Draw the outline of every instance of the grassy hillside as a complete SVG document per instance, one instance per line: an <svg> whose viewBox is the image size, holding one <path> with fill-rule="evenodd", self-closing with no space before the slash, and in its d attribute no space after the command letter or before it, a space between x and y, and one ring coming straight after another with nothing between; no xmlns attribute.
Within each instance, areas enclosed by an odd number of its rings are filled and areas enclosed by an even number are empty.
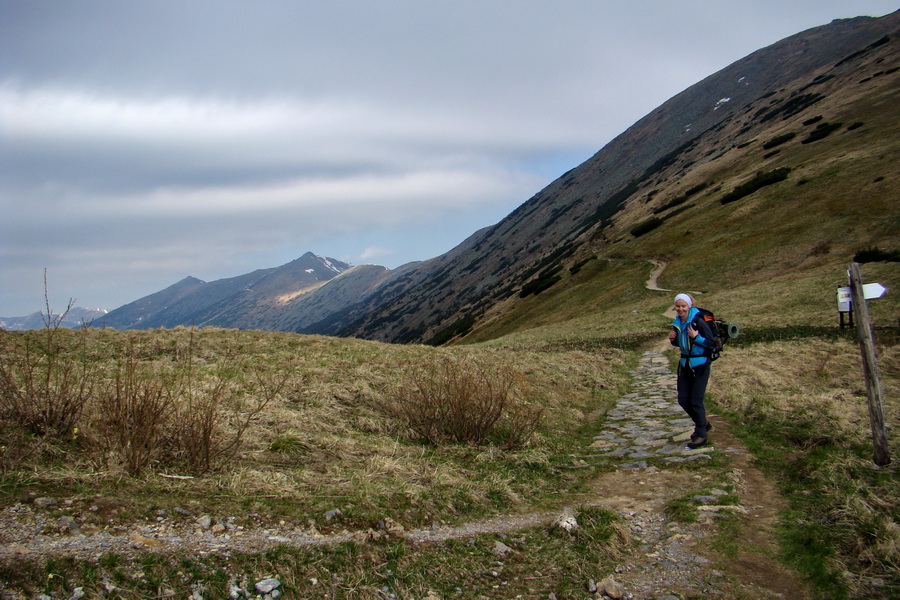
<svg viewBox="0 0 900 600"><path fill-rule="evenodd" d="M553 324L556 330L573 336L565 322L575 319L574 330L595 318L609 324L628 312L629 328L640 331L652 321L645 315L673 295L641 290L651 258L669 263L658 283L662 289L702 291L701 302L750 328L783 325L827 326L836 322L835 290L846 284L846 267L858 251L875 246L894 253L900 250L900 206L896 191L900 185L900 123L895 106L900 105L900 70L888 67L899 63L897 48L886 55L845 72L805 77L790 87L763 98L685 151L655 178L644 182L609 222L583 235L578 250L546 273L548 286L535 295L514 294L488 311L463 341L482 341L532 327ZM862 270L866 281L880 281L890 289L898 280L897 263L873 263ZM895 294L873 304L877 325L897 326L899 313ZM821 98L792 116L766 119L766 114L806 96L812 88ZM743 195L734 193L774 172L783 178Z"/></svg>

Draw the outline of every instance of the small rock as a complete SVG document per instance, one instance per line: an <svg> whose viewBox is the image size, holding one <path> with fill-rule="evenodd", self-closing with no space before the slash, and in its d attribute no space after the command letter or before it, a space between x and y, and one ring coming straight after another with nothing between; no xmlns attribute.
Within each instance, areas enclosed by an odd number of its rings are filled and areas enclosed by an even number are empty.
<svg viewBox="0 0 900 600"><path fill-rule="evenodd" d="M134 547L148 546L155 547L160 547L164 545L162 541L155 539L146 537L137 533L133 533L129 535L129 539Z"/></svg>
<svg viewBox="0 0 900 600"><path fill-rule="evenodd" d="M562 529L568 532L571 532L579 527L576 517L572 515L562 515L555 521L554 526L555 527Z"/></svg>
<svg viewBox="0 0 900 600"><path fill-rule="evenodd" d="M390 518L385 518L380 524L381 528L386 531L388 535L399 537L403 535L405 531L404 527L402 525Z"/></svg>
<svg viewBox="0 0 900 600"><path fill-rule="evenodd" d="M56 499L51 497L39 497L34 499L34 503L36 507L46 508L50 506L56 505L58 503Z"/></svg>
<svg viewBox="0 0 900 600"><path fill-rule="evenodd" d="M205 530L209 530L212 525L212 518L208 515L203 515L197 519L197 523L201 529Z"/></svg>
<svg viewBox="0 0 900 600"><path fill-rule="evenodd" d="M275 590L281 586L281 582L276 578L266 578L256 583L255 587L258 592L262 594L268 594Z"/></svg>
<svg viewBox="0 0 900 600"><path fill-rule="evenodd" d="M621 584L617 582L611 577L607 577L598 585L598 591L603 594L614 600L618 600L622 599L625 593L624 588Z"/></svg>
<svg viewBox="0 0 900 600"><path fill-rule="evenodd" d="M648 467L648 463L645 461L638 461L636 462L623 463L620 467L621 469L626 470L645 469Z"/></svg>
<svg viewBox="0 0 900 600"><path fill-rule="evenodd" d="M690 441L691 436L693 433L692 429L673 437L673 441L678 442L686 442Z"/></svg>
<svg viewBox="0 0 900 600"><path fill-rule="evenodd" d="M502 556L512 552L514 550L502 542L499 541L495 541L493 549L494 553Z"/></svg>
<svg viewBox="0 0 900 600"><path fill-rule="evenodd" d="M71 600L79 600L85 596L85 593L82 587L78 587L73 590L73 595L68 599Z"/></svg>
<svg viewBox="0 0 900 600"><path fill-rule="evenodd" d="M172 511L182 516L192 516L192 512L188 510L180 507L175 507Z"/></svg>
<svg viewBox="0 0 900 600"><path fill-rule="evenodd" d="M332 520L336 519L342 515L342 510L335 508L337 509L330 510L325 513L325 517L327 522L331 522Z"/></svg>
<svg viewBox="0 0 900 600"><path fill-rule="evenodd" d="M592 594L592 595L597 593L598 589L598 587L596 583L593 579L590 579L587 584L587 589L588 593Z"/></svg>

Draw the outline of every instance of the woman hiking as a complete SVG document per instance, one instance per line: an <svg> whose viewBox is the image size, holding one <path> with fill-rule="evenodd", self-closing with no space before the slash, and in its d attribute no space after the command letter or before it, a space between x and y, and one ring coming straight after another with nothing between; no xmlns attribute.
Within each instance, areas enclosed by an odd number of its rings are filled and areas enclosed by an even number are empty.
<svg viewBox="0 0 900 600"><path fill-rule="evenodd" d="M678 403L693 421L695 429L687 446L692 449L701 447L708 442L708 432L713 428L707 419L704 398L710 374L711 361L709 355L712 348L714 335L706 321L698 318L699 310L693 306L693 300L690 295L682 293L675 297L674 307L677 317L672 321L673 329L669 336L670 343L680 348L681 353L677 378L677 395Z"/></svg>

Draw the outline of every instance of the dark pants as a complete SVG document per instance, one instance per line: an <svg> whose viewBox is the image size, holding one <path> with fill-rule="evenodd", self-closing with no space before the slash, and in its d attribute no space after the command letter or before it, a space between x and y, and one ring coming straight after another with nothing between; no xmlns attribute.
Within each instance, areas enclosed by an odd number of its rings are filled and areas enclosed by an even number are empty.
<svg viewBox="0 0 900 600"><path fill-rule="evenodd" d="M710 372L709 364L693 369L686 367L679 367L677 379L677 391L678 403L693 421L695 425L694 435L705 438L707 435L706 431L707 419L704 401L705 392L709 378Z"/></svg>

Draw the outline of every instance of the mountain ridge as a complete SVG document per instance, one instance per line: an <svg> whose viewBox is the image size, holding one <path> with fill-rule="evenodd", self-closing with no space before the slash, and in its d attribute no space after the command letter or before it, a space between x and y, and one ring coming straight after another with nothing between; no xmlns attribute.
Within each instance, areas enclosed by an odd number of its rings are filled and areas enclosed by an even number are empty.
<svg viewBox="0 0 900 600"><path fill-rule="evenodd" d="M245 274L208 283L193 277L188 277L159 292L147 296L109 312L94 324L119 329L143 329L184 325L241 327L229 319L244 318L281 297L306 293L351 267L334 258L322 258L308 252L302 256L279 267L258 270Z"/></svg>
<svg viewBox="0 0 900 600"><path fill-rule="evenodd" d="M558 268L562 260L572 256L584 245L594 243L627 201L667 174L684 168L687 156L728 122L746 115L748 107L778 93L800 77L813 80L851 55L857 55L882 37L896 31L900 18L900 11L879 19L864 17L842 20L802 32L751 54L681 92L625 130L591 158L554 181L497 224L474 235L443 256L426 263L406 289L396 291L385 303L359 311L359 316L330 334L397 342L444 341L462 334L491 307L521 289L531 280L552 278L547 268ZM711 161L711 156L690 157L695 161ZM843 63L845 72L852 64Z"/></svg>

